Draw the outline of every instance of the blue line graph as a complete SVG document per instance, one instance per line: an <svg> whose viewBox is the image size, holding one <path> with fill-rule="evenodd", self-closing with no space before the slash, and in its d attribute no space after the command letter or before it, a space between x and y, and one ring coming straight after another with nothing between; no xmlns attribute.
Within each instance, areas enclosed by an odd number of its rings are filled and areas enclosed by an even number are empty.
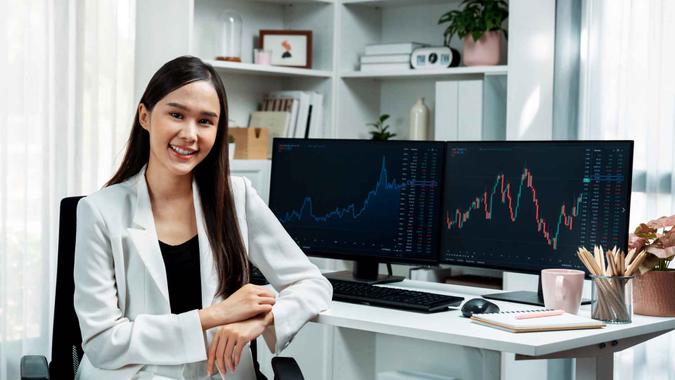
<svg viewBox="0 0 675 380"><path fill-rule="evenodd" d="M383 156L380 171L378 179L373 190L369 191L363 203L360 207L353 203L345 207L337 207L333 210L323 215L315 215L313 208L313 202L310 196L304 197L303 203L300 209L284 213L279 219L282 223L305 222L325 223L333 221L341 221L347 219L357 220L366 214L368 210L386 208L388 212L397 211L401 190L410 187L435 187L438 185L436 181L426 181L412 180L399 183L393 178L390 183L386 166L386 160ZM374 210L374 214L381 214L381 211Z"/></svg>

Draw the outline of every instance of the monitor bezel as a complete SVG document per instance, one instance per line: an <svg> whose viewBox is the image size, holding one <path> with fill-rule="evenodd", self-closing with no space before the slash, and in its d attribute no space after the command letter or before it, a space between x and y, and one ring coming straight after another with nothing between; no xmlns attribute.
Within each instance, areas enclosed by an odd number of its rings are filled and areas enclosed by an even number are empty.
<svg viewBox="0 0 675 380"><path fill-rule="evenodd" d="M274 138L270 174L269 198L268 205L272 210L274 189L273 177L275 168L275 157L277 154L277 145L283 143L296 142L300 142L304 143L313 141L335 143L343 142L366 144L366 143L389 144L395 144L424 143L438 145L442 155L441 172L441 178L439 183L441 198L439 204L442 208L445 180L444 176L445 170L446 141L440 141L397 140L388 140L384 141L359 139L305 138L301 139L291 138ZM300 248L307 256L312 257L359 261L376 261L380 263L402 264L407 265L438 265L440 257L440 223L436 223L437 249L432 254L434 257L427 259L408 259L396 256L373 256L366 253L344 252ZM440 214L441 210L439 208L439 214L435 217L440 218Z"/></svg>
<svg viewBox="0 0 675 380"><path fill-rule="evenodd" d="M628 237L630 229L630 207L632 192L633 160L634 154L634 140L485 140L481 141L446 141L444 169L447 162L447 155L451 146L460 145L470 145L493 144L505 143L532 144L563 144L561 145L604 143L627 143L630 149L628 161L630 169L631 176L627 184L627 205L626 209L627 217L627 222L625 228L626 246L621 248L627 253L629 240ZM539 275L543 269L548 269L553 267L542 267L538 269L524 269L500 265L480 264L475 264L444 259L442 223L439 223L439 239L439 264L499 270L508 272ZM445 209L445 195L442 202L441 211L443 213ZM584 269L586 279L590 278L590 274L588 270ZM443 187L445 189L445 171Z"/></svg>

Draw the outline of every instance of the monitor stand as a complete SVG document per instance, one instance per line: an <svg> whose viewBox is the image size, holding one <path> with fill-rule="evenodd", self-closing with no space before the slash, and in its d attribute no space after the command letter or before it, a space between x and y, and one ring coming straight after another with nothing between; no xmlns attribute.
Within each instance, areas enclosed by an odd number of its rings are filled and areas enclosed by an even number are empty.
<svg viewBox="0 0 675 380"><path fill-rule="evenodd" d="M538 290L537 292L531 291L516 291L500 293L496 293L483 295L483 298L511 302L519 303L537 306L545 306L542 288L541 276L539 276ZM592 300L586 299L582 299L581 302L582 305L590 304Z"/></svg>
<svg viewBox="0 0 675 380"><path fill-rule="evenodd" d="M356 260L352 271L342 271L326 273L324 274L326 278L347 281L371 284L379 284L403 281L406 277L389 275L379 274L379 262L370 260Z"/></svg>

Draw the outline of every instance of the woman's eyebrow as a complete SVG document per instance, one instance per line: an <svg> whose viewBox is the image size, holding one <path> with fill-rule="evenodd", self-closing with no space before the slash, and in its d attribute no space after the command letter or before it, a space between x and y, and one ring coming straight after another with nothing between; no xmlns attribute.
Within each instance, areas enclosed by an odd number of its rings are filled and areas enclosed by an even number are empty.
<svg viewBox="0 0 675 380"><path fill-rule="evenodd" d="M186 106L179 103L171 102L166 104L167 105L187 111L191 110ZM200 114L206 116L217 117L219 116L215 113L210 111L201 111Z"/></svg>

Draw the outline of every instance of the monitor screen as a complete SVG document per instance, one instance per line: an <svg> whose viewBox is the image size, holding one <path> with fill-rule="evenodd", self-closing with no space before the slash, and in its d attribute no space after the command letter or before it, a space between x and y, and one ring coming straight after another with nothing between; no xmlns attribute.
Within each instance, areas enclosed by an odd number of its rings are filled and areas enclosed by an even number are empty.
<svg viewBox="0 0 675 380"><path fill-rule="evenodd" d="M546 268L568 268L585 269L575 254L579 246L592 247L597 244L607 249L616 246L626 250L627 241L632 172L633 141L565 141L519 142L502 141L498 142L447 142L441 240L441 263L487 267L535 274Z"/></svg>
<svg viewBox="0 0 675 380"><path fill-rule="evenodd" d="M444 152L444 142L430 142L315 139L274 139L270 190L270 207L297 244L309 255L353 260L366 259L384 262L415 263L434 263L438 261L439 230Z"/></svg>

